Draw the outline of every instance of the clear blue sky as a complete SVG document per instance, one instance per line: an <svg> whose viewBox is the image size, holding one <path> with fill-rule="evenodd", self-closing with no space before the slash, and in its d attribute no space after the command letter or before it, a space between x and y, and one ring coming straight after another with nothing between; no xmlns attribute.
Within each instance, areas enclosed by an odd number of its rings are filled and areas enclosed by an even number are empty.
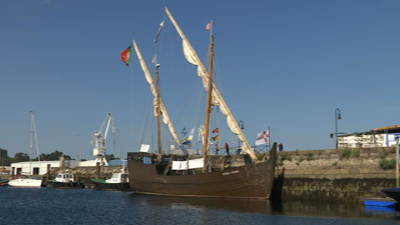
<svg viewBox="0 0 400 225"><path fill-rule="evenodd" d="M81 154L79 148L79 137L82 143L83 157L87 159L91 149L89 144L93 133L98 130L108 112L113 114L118 129L115 149L111 147L106 152L125 156L126 152L138 150L149 93L149 89L135 55L131 67L125 67L118 55L130 44L132 38L136 38L149 66L154 52L153 38L164 15L164 6L169 8L201 57L205 59L208 43L208 34L204 29L207 22L212 19L215 25L218 65L223 93L237 120L243 120L245 126L244 133L253 144L256 134L271 126L272 141L283 142L286 150L330 149L335 146L329 134L334 132L335 109L340 108L343 119L339 121L339 132L359 132L385 126L399 124L398 85L400 66L400 0L331 0L289 0L281 1L259 0L237 1L189 1L167 0L140 1L124 0L115 1L101 0L1 0L0 5L0 106L0 148L7 149L11 157L17 152L29 152L29 111L35 111L41 153L49 153L58 150L74 157ZM162 75L164 98L175 121L179 115L180 101L171 101L177 90L183 95L188 95L187 83L181 81L176 74L164 71ZM167 19L166 29L172 36L176 33ZM194 72L186 77L199 80ZM182 63L194 70L182 57ZM179 44L176 53L182 55Z"/></svg>

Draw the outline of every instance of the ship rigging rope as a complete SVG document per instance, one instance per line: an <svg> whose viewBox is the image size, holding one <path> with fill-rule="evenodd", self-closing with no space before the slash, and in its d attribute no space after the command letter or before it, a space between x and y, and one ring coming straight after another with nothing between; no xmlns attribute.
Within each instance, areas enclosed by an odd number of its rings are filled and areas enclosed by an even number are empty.
<svg viewBox="0 0 400 225"><path fill-rule="evenodd" d="M150 123L153 117L153 101L154 97L150 90L148 93L148 99L145 114L146 115L145 118L144 125L143 123L142 135L141 139L140 144L143 144L144 139L146 138L149 132L149 128L151 127Z"/></svg>
<svg viewBox="0 0 400 225"><path fill-rule="evenodd" d="M166 50L164 54L157 54L168 57L168 61L169 65L166 65L170 71L165 73L175 75L183 74L182 80L179 82L184 83L185 89L183 90L189 90L190 94L186 94L186 92L182 92L181 96L183 99L182 104L180 104L180 108L179 112L177 116L172 116L171 120L177 130L178 136L181 130L185 127L190 131L193 125L196 129L197 125L198 117L201 100L202 95L200 95L198 81L191 76L190 75L195 72L193 66L189 65L179 57L173 57L173 53L181 55L182 50L181 41L177 38L173 29L170 33L170 26L164 23L164 34L159 36L157 50L161 49ZM174 86L173 89L179 90L181 86ZM193 107L193 103L197 103L198 107ZM193 119L193 115L197 115L194 121ZM197 97L200 101L194 101ZM189 126L187 121L191 121ZM186 83L185 79L190 80ZM172 100L166 99L167 102ZM167 104L165 108L169 108Z"/></svg>
<svg viewBox="0 0 400 225"><path fill-rule="evenodd" d="M156 36L154 40L158 39L157 40L157 42L154 42L154 59L153 63L155 67L158 64L162 65L161 64L158 57L162 55L158 53L164 51L164 45L163 43L165 42L164 38L160 37L165 36L165 32L166 26L165 21L167 14L165 13L162 21L164 22L162 29L163 30L158 30ZM174 138L167 124L161 121L162 137L162 143L168 143L169 140L173 140ZM166 73L164 73L161 71L159 77L160 75L160 87L158 87L158 91L160 96L163 101L165 108L166 109L168 114L169 114L168 108L169 109L170 108L164 101L162 90L163 84L162 86L161 81L163 77L168 78L162 75ZM170 122L174 127L176 129L176 125L171 122L173 122L171 118L169 118ZM163 116L161 116L163 121ZM154 128L154 126L151 127ZM162 60L161 58L160 61ZM177 132L176 130L174 131Z"/></svg>
<svg viewBox="0 0 400 225"><path fill-rule="evenodd" d="M130 111L131 111L130 115L132 116L131 119L131 123L130 128L131 134L135 134L135 123L134 121L136 117L134 116L135 106L136 105L134 99L135 101L135 94L134 92L135 88L134 88L136 83L134 79L137 77L134 73L133 67L129 67L129 70L128 74L130 78L131 87L129 88L131 89L130 92L131 94L130 99L131 107ZM140 148L140 144L138 147Z"/></svg>
<svg viewBox="0 0 400 225"><path fill-rule="evenodd" d="M217 54L215 47L214 48L214 72L213 81L215 84L219 89L221 94L224 92L220 90L223 88L218 85L221 84L220 79L220 69L218 61ZM222 139L223 134L221 124L221 119L222 115L224 117L220 112L220 109L218 105L213 111L215 111L213 113L215 116L212 116L212 121L215 127L215 128L219 128L219 132L218 135L220 135L220 140ZM220 141L216 141L219 142L221 142Z"/></svg>

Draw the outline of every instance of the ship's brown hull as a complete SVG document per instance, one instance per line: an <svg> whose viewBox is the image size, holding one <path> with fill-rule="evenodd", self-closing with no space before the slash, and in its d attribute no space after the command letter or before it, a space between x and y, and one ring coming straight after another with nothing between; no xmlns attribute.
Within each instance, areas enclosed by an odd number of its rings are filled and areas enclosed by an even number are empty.
<svg viewBox="0 0 400 225"><path fill-rule="evenodd" d="M187 175L164 175L157 173L156 164L144 164L138 160L128 160L129 177L131 190L140 193L171 196L206 197L250 198L265 199L270 199L275 168L276 143L269 153L270 156L268 161L237 167L233 167L218 171Z"/></svg>

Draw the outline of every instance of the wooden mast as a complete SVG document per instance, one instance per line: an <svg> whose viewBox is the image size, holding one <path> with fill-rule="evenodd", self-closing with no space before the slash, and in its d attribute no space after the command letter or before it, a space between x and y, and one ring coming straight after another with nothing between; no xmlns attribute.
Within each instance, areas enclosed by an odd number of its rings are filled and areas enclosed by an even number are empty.
<svg viewBox="0 0 400 225"><path fill-rule="evenodd" d="M204 136L203 153L204 163L202 173L206 172L208 163L208 157L209 141L208 143L209 135L209 126L210 122L211 104L212 94L213 88L212 90L213 78L213 67L214 47L214 37L212 34L210 37L209 58L210 62L209 69L208 92L207 99L207 104L206 108L205 121Z"/></svg>
<svg viewBox="0 0 400 225"><path fill-rule="evenodd" d="M159 70L160 64L156 64L155 69L155 75L156 83L156 87L155 87L157 95L156 100L157 108L156 106L157 118L157 135L158 141L157 139L158 147L158 159L160 160L163 153L162 144L162 140L161 121L161 111L160 98L159 79Z"/></svg>

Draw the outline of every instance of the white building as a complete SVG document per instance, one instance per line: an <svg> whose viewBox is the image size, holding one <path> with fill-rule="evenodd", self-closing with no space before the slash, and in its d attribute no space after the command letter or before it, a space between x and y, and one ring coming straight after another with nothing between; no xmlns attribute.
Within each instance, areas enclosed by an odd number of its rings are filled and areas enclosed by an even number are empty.
<svg viewBox="0 0 400 225"><path fill-rule="evenodd" d="M338 149L351 148L364 148L383 147L387 147L394 146L396 143L395 137L400 137L400 125L391 126L374 129L370 131L342 135L338 136Z"/></svg>
<svg viewBox="0 0 400 225"><path fill-rule="evenodd" d="M11 173L18 175L16 174L35 175L43 175L47 173L47 165L50 164L50 169L57 167L62 167L73 168L83 166L93 166L94 160L87 161L71 160L63 160L65 161L59 160L61 161L38 161L24 162L12 163L11 166Z"/></svg>

